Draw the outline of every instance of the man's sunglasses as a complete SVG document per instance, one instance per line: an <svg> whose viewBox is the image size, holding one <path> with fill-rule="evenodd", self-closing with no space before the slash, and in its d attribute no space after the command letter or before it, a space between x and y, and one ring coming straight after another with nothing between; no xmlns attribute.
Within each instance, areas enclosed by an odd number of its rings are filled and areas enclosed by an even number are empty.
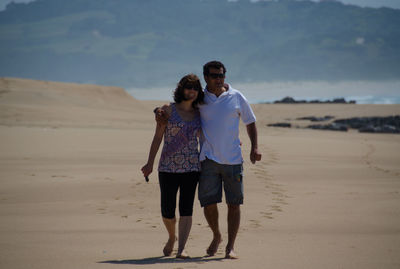
<svg viewBox="0 0 400 269"><path fill-rule="evenodd" d="M220 78L225 78L225 74L223 74L217 73L219 74L215 73L210 73L207 75L213 79Z"/></svg>

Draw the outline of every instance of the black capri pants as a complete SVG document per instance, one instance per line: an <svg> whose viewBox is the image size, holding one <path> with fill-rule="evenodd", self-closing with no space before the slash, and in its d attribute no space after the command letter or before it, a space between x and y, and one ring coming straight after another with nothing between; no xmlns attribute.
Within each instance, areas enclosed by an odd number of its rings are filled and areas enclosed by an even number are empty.
<svg viewBox="0 0 400 269"><path fill-rule="evenodd" d="M176 202L177 192L179 188L179 210L180 216L192 216L195 193L199 178L199 172L175 173L159 172L159 182L161 194L161 212L163 217L166 218L171 219L175 217Z"/></svg>

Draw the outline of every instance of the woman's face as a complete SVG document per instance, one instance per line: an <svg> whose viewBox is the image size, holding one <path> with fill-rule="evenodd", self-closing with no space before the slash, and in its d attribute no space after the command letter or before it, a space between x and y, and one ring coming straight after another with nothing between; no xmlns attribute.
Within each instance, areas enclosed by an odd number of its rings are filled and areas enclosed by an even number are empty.
<svg viewBox="0 0 400 269"><path fill-rule="evenodd" d="M195 84L188 82L184 87L184 99L187 101L192 101L196 100L196 99L198 95L198 91Z"/></svg>

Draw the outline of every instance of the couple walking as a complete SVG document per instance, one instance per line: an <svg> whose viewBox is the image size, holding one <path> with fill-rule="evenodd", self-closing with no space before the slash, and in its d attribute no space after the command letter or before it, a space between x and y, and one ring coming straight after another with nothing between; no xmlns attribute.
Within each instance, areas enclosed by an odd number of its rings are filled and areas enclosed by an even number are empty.
<svg viewBox="0 0 400 269"><path fill-rule="evenodd" d="M243 202L243 161L239 136L239 118L246 126L251 143L250 159L253 164L261 159L261 155L258 151L257 139L256 118L248 102L241 93L224 82L226 69L222 62L213 61L203 65L203 75L207 84L203 92L199 78L193 74L186 75L180 80L174 93L174 102L156 110L156 118L157 124L155 134L151 146L147 164L142 167L142 172L146 178L152 171L155 157L164 136L164 143L158 167L161 196L161 210L164 224L169 234L169 238L163 250L164 255L168 256L172 253L176 237L175 229L176 223L175 213L177 190L180 194L179 201L178 248L177 258L190 258L184 249L191 229L194 198L198 183L198 197L203 208L205 217L213 233L213 239L207 250L207 254L211 256L215 255L222 240L218 219L218 209L217 204L222 201L222 188L224 189L226 201L228 208L228 241L226 247L226 258L234 259L238 258L234 250L234 245L240 222L240 206ZM200 152L197 146L200 140Z"/></svg>

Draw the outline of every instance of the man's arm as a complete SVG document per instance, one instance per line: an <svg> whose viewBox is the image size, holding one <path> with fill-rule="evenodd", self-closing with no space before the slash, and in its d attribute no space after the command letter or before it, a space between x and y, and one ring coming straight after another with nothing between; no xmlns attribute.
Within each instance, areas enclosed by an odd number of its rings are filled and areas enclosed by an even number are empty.
<svg viewBox="0 0 400 269"><path fill-rule="evenodd" d="M255 164L256 161L260 161L262 156L261 153L258 152L257 130L255 122L254 122L247 125L246 126L248 135L250 139L251 143L250 159L253 164Z"/></svg>
<svg viewBox="0 0 400 269"><path fill-rule="evenodd" d="M168 122L169 114L170 114L169 107L168 105L164 105L163 107L156 107L153 111L155 114L155 120L158 122L156 123L165 124Z"/></svg>

